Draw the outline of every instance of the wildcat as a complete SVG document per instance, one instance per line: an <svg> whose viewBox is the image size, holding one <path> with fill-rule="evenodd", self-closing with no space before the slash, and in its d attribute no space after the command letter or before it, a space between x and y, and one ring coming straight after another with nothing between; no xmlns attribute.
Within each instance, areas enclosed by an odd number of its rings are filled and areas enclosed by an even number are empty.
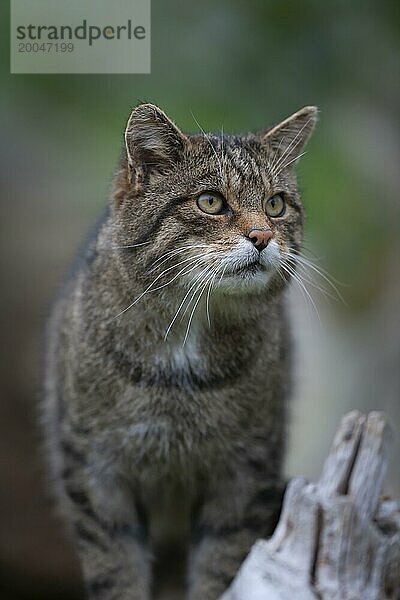
<svg viewBox="0 0 400 600"><path fill-rule="evenodd" d="M291 346L284 291L294 273L301 246L304 217L294 169L318 117L316 107L305 107L270 129L245 135L183 134L161 109L148 103L135 107L125 130L125 142L109 206L55 305L49 324L43 411L48 448L57 493L80 559L88 596L91 600L147 600L162 594L162 581L177 579L189 600L216 600L228 586L255 539L271 535L279 511L283 486L281 471L285 443L287 402L290 389Z"/></svg>

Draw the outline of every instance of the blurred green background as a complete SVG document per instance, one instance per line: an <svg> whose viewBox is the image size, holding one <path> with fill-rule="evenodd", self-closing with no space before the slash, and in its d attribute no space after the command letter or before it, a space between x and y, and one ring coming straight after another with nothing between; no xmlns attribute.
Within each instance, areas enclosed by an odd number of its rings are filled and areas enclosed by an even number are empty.
<svg viewBox="0 0 400 600"><path fill-rule="evenodd" d="M316 477L340 416L350 408L386 410L399 437L400 433L400 257L399 80L400 26L398 1L381 0L327 1L204 0L200 2L152 0L152 74L144 76L101 76L9 75L9 15L6 1L0 4L1 89L0 93L1 269L1 324L2 332L0 428L0 600L82 598L77 564L47 495L40 455L36 408L39 392L42 333L49 303L85 231L105 202L122 141L122 132L131 107L144 99L159 104L184 130L197 130L192 113L204 128L240 132L263 127L310 103L320 106L320 124L298 171L308 216L306 245L320 265L340 281L345 303L325 297L310 286L322 322L299 293L294 293L295 335L298 340L296 390L293 406L287 472ZM388 488L399 492L399 470L393 467L388 478ZM400 458L397 442L393 463Z"/></svg>

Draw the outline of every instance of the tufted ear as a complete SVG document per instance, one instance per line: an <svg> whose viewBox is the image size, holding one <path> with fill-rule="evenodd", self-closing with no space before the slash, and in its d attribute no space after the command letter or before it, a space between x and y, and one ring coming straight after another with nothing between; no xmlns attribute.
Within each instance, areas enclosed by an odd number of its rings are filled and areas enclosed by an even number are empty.
<svg viewBox="0 0 400 600"><path fill-rule="evenodd" d="M166 115L163 111L153 104L141 104L132 111L125 130L125 143L128 163L131 168L140 167L149 170L159 170L168 166L177 160L184 147L187 138L184 135Z"/></svg>
<svg viewBox="0 0 400 600"><path fill-rule="evenodd" d="M300 157L304 147L312 133L317 120L318 110L315 106L306 106L289 117L261 134L262 141L269 144L271 148L275 151L277 160L280 162L280 168L285 168L292 164L293 166Z"/></svg>

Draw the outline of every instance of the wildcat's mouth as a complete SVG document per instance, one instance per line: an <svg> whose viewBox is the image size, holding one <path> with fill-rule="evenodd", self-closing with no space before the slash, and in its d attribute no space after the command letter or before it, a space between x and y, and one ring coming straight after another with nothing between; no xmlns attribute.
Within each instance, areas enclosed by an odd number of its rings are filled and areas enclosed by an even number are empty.
<svg viewBox="0 0 400 600"><path fill-rule="evenodd" d="M248 264L236 266L230 269L226 269L221 279L218 283L218 287L234 293L255 288L264 288L271 277L274 269L270 266L263 265L258 260Z"/></svg>
<svg viewBox="0 0 400 600"><path fill-rule="evenodd" d="M257 251L252 244L249 244L247 240L241 240L236 246L233 252L223 258L223 275L220 279L224 282L241 287L242 284L257 285L265 285L269 279L276 270L279 264L280 256L280 250L276 241L272 240L262 252Z"/></svg>

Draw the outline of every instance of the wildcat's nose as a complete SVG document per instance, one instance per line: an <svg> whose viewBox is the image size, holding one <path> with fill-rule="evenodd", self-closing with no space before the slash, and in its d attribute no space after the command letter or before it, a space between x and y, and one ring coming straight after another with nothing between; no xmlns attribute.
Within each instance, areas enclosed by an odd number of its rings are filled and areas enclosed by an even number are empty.
<svg viewBox="0 0 400 600"><path fill-rule="evenodd" d="M249 232L248 237L257 249L260 252L267 247L268 244L273 235L271 229L258 229L254 228Z"/></svg>

